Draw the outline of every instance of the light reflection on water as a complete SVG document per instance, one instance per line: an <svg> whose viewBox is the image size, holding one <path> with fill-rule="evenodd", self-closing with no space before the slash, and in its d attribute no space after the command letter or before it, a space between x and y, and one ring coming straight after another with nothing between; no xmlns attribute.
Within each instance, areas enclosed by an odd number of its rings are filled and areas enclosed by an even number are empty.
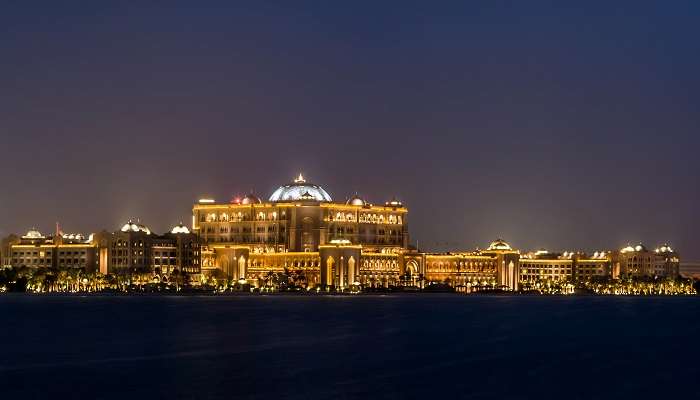
<svg viewBox="0 0 700 400"><path fill-rule="evenodd" d="M448 295L310 296L205 297L68 297L0 296L1 338L0 377L4 397L43 398L51 396L88 398L203 398L413 398L442 395L461 398L546 397L566 393L568 398L663 397L688 396L697 373L700 298L524 297L513 296L471 297Z"/></svg>

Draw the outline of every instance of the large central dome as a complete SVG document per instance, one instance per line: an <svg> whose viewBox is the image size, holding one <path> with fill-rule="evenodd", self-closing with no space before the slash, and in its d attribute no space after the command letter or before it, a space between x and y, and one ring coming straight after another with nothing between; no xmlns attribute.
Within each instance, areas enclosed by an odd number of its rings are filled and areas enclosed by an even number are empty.
<svg viewBox="0 0 700 400"><path fill-rule="evenodd" d="M328 193L320 186L308 183L300 173L298 177L293 181L295 182L280 187L270 196L269 201L274 202L292 201L307 200L323 202L332 202L332 199Z"/></svg>

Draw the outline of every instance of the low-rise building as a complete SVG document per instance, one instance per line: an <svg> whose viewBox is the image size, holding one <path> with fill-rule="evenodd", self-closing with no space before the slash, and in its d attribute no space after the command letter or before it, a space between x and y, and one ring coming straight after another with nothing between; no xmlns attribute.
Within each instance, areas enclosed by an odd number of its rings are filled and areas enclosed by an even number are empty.
<svg viewBox="0 0 700 400"><path fill-rule="evenodd" d="M610 270L611 260L608 253L601 251L591 255L581 252L566 251L562 253L555 253L542 249L534 252L524 254L519 258L520 268L520 281L532 283L546 281L564 281L587 280L610 276Z"/></svg>
<svg viewBox="0 0 700 400"><path fill-rule="evenodd" d="M666 244L660 246L653 251L649 250L642 243L635 246L627 246L619 251L612 252L613 271L612 275L614 278L635 277L670 277L674 278L680 276L680 259L679 254Z"/></svg>
<svg viewBox="0 0 700 400"><path fill-rule="evenodd" d="M60 232L47 237L34 228L22 236L10 235L2 241L2 266L37 268L78 268L87 272L116 273L140 273L153 274L154 278L167 280L172 274L186 273L194 280L198 279L201 270L200 265L201 260L199 238L181 223L164 235L154 235L146 225L130 221L117 232L103 232L86 237L81 234L67 234Z"/></svg>
<svg viewBox="0 0 700 400"><path fill-rule="evenodd" d="M572 254L566 252L562 254L558 253L551 253L546 250L542 249L535 252L522 255L519 260L520 268L520 279L521 283L533 283L545 281L572 281L575 273L575 259Z"/></svg>
<svg viewBox="0 0 700 400"><path fill-rule="evenodd" d="M97 247L92 236L87 238L81 234L65 234L59 231L55 235L47 236L33 228L21 237L12 236L5 240L4 265L18 267L41 268L78 268L90 272L98 271Z"/></svg>
<svg viewBox="0 0 700 400"><path fill-rule="evenodd" d="M156 279L167 280L172 275L181 273L190 275L192 279L197 279L201 271L201 261L199 237L182 224L175 226L170 232L163 235L154 234L148 227L139 222L128 221L118 232L103 232L95 236L100 250L100 272L120 274L129 273L151 273Z"/></svg>

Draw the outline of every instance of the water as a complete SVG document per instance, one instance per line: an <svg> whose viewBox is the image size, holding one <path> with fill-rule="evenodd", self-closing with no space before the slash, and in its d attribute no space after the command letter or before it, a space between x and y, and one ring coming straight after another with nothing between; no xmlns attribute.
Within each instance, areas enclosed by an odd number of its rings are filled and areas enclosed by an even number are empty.
<svg viewBox="0 0 700 400"><path fill-rule="evenodd" d="M380 398L393 399L442 397L485 399L508 398L697 398L700 298L510 297L473 297L449 295L400 295L349 297L60 297L0 296L0 398L16 398L193 399L197 398L256 399L285 398L311 399Z"/></svg>

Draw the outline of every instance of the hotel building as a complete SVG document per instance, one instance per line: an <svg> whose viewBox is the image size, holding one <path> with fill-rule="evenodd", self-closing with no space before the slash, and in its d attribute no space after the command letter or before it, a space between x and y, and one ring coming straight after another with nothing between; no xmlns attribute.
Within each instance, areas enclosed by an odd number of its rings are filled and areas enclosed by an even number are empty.
<svg viewBox="0 0 700 400"><path fill-rule="evenodd" d="M502 241L496 241L486 251L445 254L422 253L409 246L408 221L408 209L396 198L376 206L357 194L340 202L334 201L323 187L306 181L300 174L293 182L280 186L265 202L252 194L223 204L210 199L201 199L193 208L193 231L200 235L202 242L202 272L206 273L219 268L234 280L245 279L255 286L263 281L266 274L288 270L302 271L309 285L345 289L355 286L384 287L399 285L421 286L426 282L443 282L455 286L502 286L513 290L518 288L518 252Z"/></svg>
<svg viewBox="0 0 700 400"><path fill-rule="evenodd" d="M596 252L591 256L581 252L577 252L551 253L546 250L542 249L536 252L523 254L519 257L520 273L520 281L524 283L532 283L544 281L562 281L589 280L595 277L606 277L610 275L610 267L611 263L609 253L603 252Z"/></svg>
<svg viewBox="0 0 700 400"><path fill-rule="evenodd" d="M194 234L185 226L180 224L172 228L170 232L163 235L156 235L146 226L138 222L129 221L118 231L110 233L105 232L95 235L95 240L99 248L100 266L100 272L105 273L150 272L154 274L154 278L165 281L174 273L190 274L192 279L198 279L200 272L200 244L198 236Z"/></svg>
<svg viewBox="0 0 700 400"><path fill-rule="evenodd" d="M636 246L628 246L612 254L613 271L611 275L615 278L626 277L657 276L680 276L680 259L678 253L666 244L660 246L653 251L648 250L644 245L640 244Z"/></svg>
<svg viewBox="0 0 700 400"><path fill-rule="evenodd" d="M3 265L34 268L78 268L93 272L99 269L97 257L97 247L92 236L86 238L80 234L66 234L59 232L52 236L45 236L33 228L22 237L11 236L3 240Z"/></svg>
<svg viewBox="0 0 700 400"><path fill-rule="evenodd" d="M619 251L599 251L591 255L574 251L551 253L545 250L522 254L503 239L494 240L485 250L434 253L422 252L409 245L408 209L395 198L380 204L374 204L356 194L340 201L335 201L323 187L309 182L300 174L294 181L281 186L265 201L252 194L225 202L203 199L194 204L192 211L192 230L180 224L164 235L154 235L148 227L138 222L129 221L117 232L102 232L86 238L81 235L58 233L47 238L34 229L21 237L12 236L4 240L1 250L3 265L34 267L71 267L114 274L135 273L151 273L156 281L167 281L175 274L185 273L195 283L201 275L223 274L233 281L246 281L254 286L265 286L273 274L291 273L304 277L304 286L326 290L343 290L357 288L401 286L422 287L429 283L443 283L465 292L493 288L516 290L530 287L540 282L563 282L592 280L598 278L652 277L656 276L675 277L679 276L679 255L666 244L650 252L642 245L625 247Z"/></svg>
<svg viewBox="0 0 700 400"><path fill-rule="evenodd" d="M192 227L202 240L202 272L206 274L219 269L233 280L245 280L255 286L263 285L268 274L296 270L305 275L308 287L346 289L354 287L422 286L430 282L446 283L460 290L469 291L485 288L519 289L522 284L546 281L565 281L588 280L627 273L639 276L678 276L678 255L668 246L662 246L654 252L648 252L642 247L624 249L620 251L600 251L590 255L580 252L549 253L545 250L523 254L501 239L497 239L484 250L444 253L426 253L409 246L408 209L396 198L376 206L357 194L341 201L335 201L322 186L308 182L300 175L294 181L281 186L265 201L252 194L226 202L217 202L212 199L202 199L193 206Z"/></svg>
<svg viewBox="0 0 700 400"><path fill-rule="evenodd" d="M169 233L162 235L153 234L149 228L142 224L130 221L117 232L102 232L92 235L87 238L79 234L64 234L59 232L52 236L45 236L35 229L20 237L11 236L3 240L2 251L3 266L38 268L78 268L87 272L116 273L152 273L157 280L167 281L174 272L190 275L192 280L198 280L200 272L200 248L198 236L191 233L187 227L181 224L173 228Z"/></svg>

